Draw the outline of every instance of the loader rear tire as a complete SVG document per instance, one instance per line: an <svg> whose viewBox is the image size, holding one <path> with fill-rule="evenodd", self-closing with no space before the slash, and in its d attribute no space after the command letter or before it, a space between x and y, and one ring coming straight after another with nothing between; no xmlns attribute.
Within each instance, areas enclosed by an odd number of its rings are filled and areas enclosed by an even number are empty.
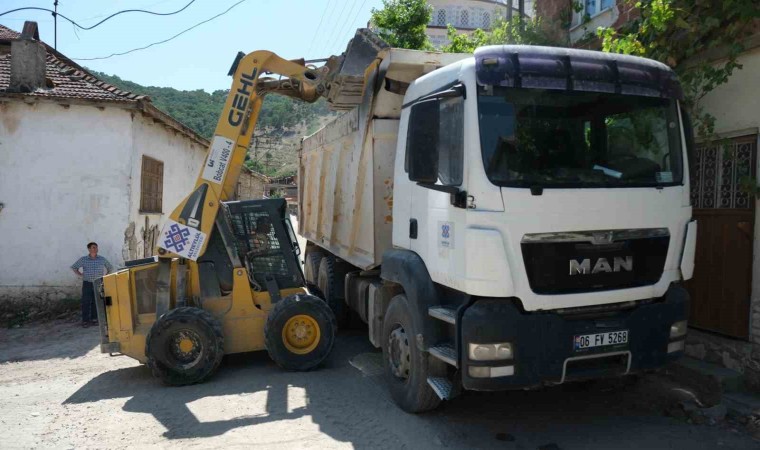
<svg viewBox="0 0 760 450"><path fill-rule="evenodd" d="M302 371L311 370L324 361L333 348L337 326L334 314L323 300L308 294L295 294L278 301L270 312L265 325L265 345L272 360L282 368L287 370Z"/></svg>
<svg viewBox="0 0 760 450"><path fill-rule="evenodd" d="M147 365L155 376L168 385L179 386L203 382L216 372L224 354L224 339L221 324L210 313L199 308L189 307L181 307L166 312L154 323L146 339L146 347Z"/></svg>

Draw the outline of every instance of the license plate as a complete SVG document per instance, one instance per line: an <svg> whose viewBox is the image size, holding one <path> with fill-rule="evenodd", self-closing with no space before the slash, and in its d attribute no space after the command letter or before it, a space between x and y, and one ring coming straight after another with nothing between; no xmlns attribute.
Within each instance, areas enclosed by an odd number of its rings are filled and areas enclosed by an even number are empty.
<svg viewBox="0 0 760 450"><path fill-rule="evenodd" d="M628 343L628 330L620 330L620 331L583 335L577 335L574 339L574 347L576 351L590 348L624 344Z"/></svg>

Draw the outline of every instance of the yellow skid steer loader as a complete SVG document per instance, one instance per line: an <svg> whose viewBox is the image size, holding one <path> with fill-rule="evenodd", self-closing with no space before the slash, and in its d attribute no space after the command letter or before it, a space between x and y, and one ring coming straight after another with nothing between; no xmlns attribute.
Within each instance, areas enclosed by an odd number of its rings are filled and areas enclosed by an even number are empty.
<svg viewBox="0 0 760 450"><path fill-rule="evenodd" d="M265 350L278 365L289 370L309 370L320 364L330 352L334 342L336 327L335 316L324 301L308 292L298 258L299 249L282 199L230 201L251 141L264 96L268 94L278 94L309 102L328 95L331 81L344 58L333 57L321 68L306 66L303 61L287 61L268 51L258 51L245 55L239 53L230 71L234 80L194 189L173 211L160 232L156 257L127 262L125 268L106 276L95 286L102 352L127 355L147 364L155 376L171 386L202 382L213 374L225 354ZM370 44L359 64L368 65L377 55Z"/></svg>

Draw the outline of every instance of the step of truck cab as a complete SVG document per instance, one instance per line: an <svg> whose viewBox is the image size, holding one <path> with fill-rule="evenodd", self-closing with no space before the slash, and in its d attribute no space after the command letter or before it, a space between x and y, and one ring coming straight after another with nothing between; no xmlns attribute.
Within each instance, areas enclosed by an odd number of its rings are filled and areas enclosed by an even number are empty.
<svg viewBox="0 0 760 450"><path fill-rule="evenodd" d="M441 320L450 324L456 324L456 309L451 307L439 305L437 306L429 307L428 312L429 316Z"/></svg>
<svg viewBox="0 0 760 450"><path fill-rule="evenodd" d="M452 344L447 342L445 343L440 343L430 347L428 351L433 356L455 367L458 367L457 357L455 348Z"/></svg>
<svg viewBox="0 0 760 450"><path fill-rule="evenodd" d="M450 400L456 396L454 388L454 384L447 378L443 377L428 377L427 382L441 400Z"/></svg>

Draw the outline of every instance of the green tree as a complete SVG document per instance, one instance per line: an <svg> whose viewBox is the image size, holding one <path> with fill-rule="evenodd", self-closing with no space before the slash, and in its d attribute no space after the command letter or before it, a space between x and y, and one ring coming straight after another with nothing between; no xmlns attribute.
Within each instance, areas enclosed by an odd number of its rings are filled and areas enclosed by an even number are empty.
<svg viewBox="0 0 760 450"><path fill-rule="evenodd" d="M425 32L431 18L432 8L428 5L426 0L383 0L383 8L379 10L372 8L371 22L378 28L378 35L392 47L399 48L427 50L433 48Z"/></svg>
<svg viewBox="0 0 760 450"><path fill-rule="evenodd" d="M562 44L545 32L544 26L540 18L523 18L515 17L510 21L502 19L497 19L490 30L475 29L471 35L460 33L452 26L448 24L448 38L450 43L442 48L443 52L462 53L472 53L478 47L489 45L511 44L542 45L558 46Z"/></svg>
<svg viewBox="0 0 760 450"><path fill-rule="evenodd" d="M713 134L715 118L703 110L700 101L717 87L727 82L733 71L742 69L736 58L744 51L742 40L751 33L760 13L756 0L638 0L626 0L640 10L640 17L619 29L599 27L597 34L602 40L603 51L643 56L660 61L672 67L678 75L684 91L684 104L693 120L696 133L703 138L709 138ZM722 51L722 57L718 62L709 58L708 51Z"/></svg>
<svg viewBox="0 0 760 450"><path fill-rule="evenodd" d="M203 90L181 91L173 88L163 87L145 86L119 78L118 76L92 72L98 78L121 89L140 95L148 95L154 105L206 138L210 138L214 132L229 91L225 90L217 90L209 94ZM324 99L311 104L277 95L267 95L264 101L256 128L280 131L301 124L309 126L317 123L321 117L331 114Z"/></svg>

